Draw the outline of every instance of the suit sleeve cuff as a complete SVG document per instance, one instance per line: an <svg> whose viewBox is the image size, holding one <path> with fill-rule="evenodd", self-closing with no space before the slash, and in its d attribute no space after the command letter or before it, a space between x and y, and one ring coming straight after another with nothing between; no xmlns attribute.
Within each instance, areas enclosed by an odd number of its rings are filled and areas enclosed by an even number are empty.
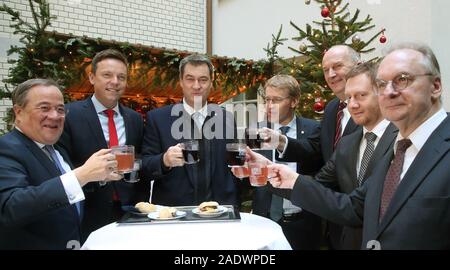
<svg viewBox="0 0 450 270"><path fill-rule="evenodd" d="M79 184L78 180L73 172L74 171L69 171L60 177L66 194L70 204L74 204L78 202L83 201L85 198L83 191L80 184Z"/></svg>

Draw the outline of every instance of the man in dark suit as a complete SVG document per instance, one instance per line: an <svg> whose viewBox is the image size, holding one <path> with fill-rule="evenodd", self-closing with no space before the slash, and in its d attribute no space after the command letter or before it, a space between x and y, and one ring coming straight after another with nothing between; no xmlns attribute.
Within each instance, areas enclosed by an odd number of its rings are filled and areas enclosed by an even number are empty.
<svg viewBox="0 0 450 270"><path fill-rule="evenodd" d="M152 196L152 203L174 206L181 205L197 205L204 201L215 200L222 204L238 204L236 180L232 175L225 160L226 148L226 138L232 137L234 133L234 120L232 115L227 113L217 105L207 103L207 98L211 90L213 77L213 67L211 62L206 56L194 54L184 58L180 63L180 85L183 91L184 98L182 103L167 106L148 112L142 151L144 172L155 180L153 185ZM185 164L180 143L191 138L199 140L199 162L194 164Z"/></svg>
<svg viewBox="0 0 450 270"><path fill-rule="evenodd" d="M287 239L294 250L304 250L319 249L321 237L321 219L318 217L293 205L289 200L282 198L272 193L267 186L255 188L252 205L254 214L270 218L279 223ZM274 130L296 139L306 138L312 134L320 132L319 123L310 119L295 116L295 108L297 107L300 97L300 87L296 79L288 75L276 75L267 81L264 87L264 93L263 97L265 102L267 117L270 127ZM316 154L315 156L311 156L308 164L286 163L290 167L300 173L305 174L313 174L319 170L322 165L322 159L320 154ZM278 151L274 150L264 150L260 152L272 161L278 160Z"/></svg>
<svg viewBox="0 0 450 270"><path fill-rule="evenodd" d="M305 139L295 139L284 136L279 137L278 151L281 151L280 158L298 162L305 165L311 161L310 157L314 156L319 152L322 156L324 164L329 160L341 137L350 134L356 130L357 126L352 119L346 106L344 89L346 82L345 76L360 60L359 54L352 48L346 45L335 45L326 51L322 60L322 65L325 79L330 89L332 90L336 97L327 104L320 125L320 133L313 133ZM330 249L339 249L342 227L335 224L329 223L327 229L327 238Z"/></svg>
<svg viewBox="0 0 450 270"><path fill-rule="evenodd" d="M59 143L68 153L74 165L78 166L86 161L89 156L100 149L120 145L134 145L137 155L140 151L143 134L143 120L140 114L120 104L119 100L125 91L127 82L127 60L123 54L115 50L108 49L96 54L92 62L92 71L89 75L90 81L94 88L94 95L85 100L67 104L66 108L69 112L66 118L64 130ZM93 183L84 187L86 198L84 206L85 211L82 224L83 240L93 231L119 219L123 213L121 209L121 205L132 205L140 201L148 201L150 190L150 181L143 181L133 184L120 181L108 184L102 183Z"/></svg>
<svg viewBox="0 0 450 270"><path fill-rule="evenodd" d="M0 249L62 249L80 246L80 217L82 210L79 204L85 198L81 187L89 182L101 180L119 180L122 176L113 172L117 166L117 161L107 148L94 153L81 167L71 170L70 162L66 153L61 149L53 146L61 135L63 129L65 113L63 96L57 84L51 80L41 79L31 79L19 85L13 93L13 106L15 117L15 129L0 138Z"/></svg>
<svg viewBox="0 0 450 270"><path fill-rule="evenodd" d="M280 165L272 165L274 179L270 181L275 187L293 189L290 198L294 203L323 217L348 226L363 226L363 235L362 248L377 249L450 249L450 243L450 170L450 118L443 108L441 99L442 87L438 61L429 46L414 44L403 44L392 49L380 63L377 76L377 93L382 115L395 124L399 130L394 147L395 151L388 151L380 160L377 166L365 183L350 194L334 193L319 184L296 173Z"/></svg>
<svg viewBox="0 0 450 270"><path fill-rule="evenodd" d="M396 127L383 118L378 103L378 98L375 93L375 86L376 68L373 63L367 62L354 67L346 76L346 80L345 97L348 104L348 108L352 118L356 124L361 126L358 130L348 135L343 137L336 147L335 151L330 159L314 178L316 180L327 186L344 193L349 194L364 183L381 157L388 151L391 150L398 131ZM339 249L358 249L361 247L362 235L362 230L358 228L347 227L343 227Z"/></svg>

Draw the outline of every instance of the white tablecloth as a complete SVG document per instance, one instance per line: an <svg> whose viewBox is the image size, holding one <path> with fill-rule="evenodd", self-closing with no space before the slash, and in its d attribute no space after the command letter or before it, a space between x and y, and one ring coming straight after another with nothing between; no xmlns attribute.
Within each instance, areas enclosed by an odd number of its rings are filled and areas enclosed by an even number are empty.
<svg viewBox="0 0 450 270"><path fill-rule="evenodd" d="M103 227L91 233L87 240L81 249L94 250L100 249L105 250L128 249L157 250L203 250L207 249L220 250L286 250L291 248L282 231L281 227L276 223L269 219L255 215L246 213L241 213L241 221L197 223L161 224L154 223L150 224L121 224L113 223Z"/></svg>

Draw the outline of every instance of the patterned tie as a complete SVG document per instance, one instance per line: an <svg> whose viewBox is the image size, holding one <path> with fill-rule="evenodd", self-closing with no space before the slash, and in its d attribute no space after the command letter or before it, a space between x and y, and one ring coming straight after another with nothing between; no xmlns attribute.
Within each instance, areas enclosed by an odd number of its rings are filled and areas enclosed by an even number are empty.
<svg viewBox="0 0 450 270"><path fill-rule="evenodd" d="M45 150L49 153L51 159L58 169L60 171L61 175L66 173L66 172L62 166L52 145L46 145L44 146ZM75 204L79 218L81 215L81 209L80 204L79 202L75 203Z"/></svg>
<svg viewBox="0 0 450 270"><path fill-rule="evenodd" d="M105 110L106 115L107 113L108 119L109 139L109 148L113 147L118 145L118 139L117 132L114 120L114 110L110 109Z"/></svg>
<svg viewBox="0 0 450 270"><path fill-rule="evenodd" d="M346 108L347 104L344 102L340 102L339 104L336 121L336 131L334 141L333 149L335 149L337 144L339 141L340 140L342 131L341 124L343 116L343 109Z"/></svg>
<svg viewBox="0 0 450 270"><path fill-rule="evenodd" d="M413 143L408 139L404 139L397 142L397 146L395 156L389 168L385 179L384 184L381 200L380 212L379 221L381 221L390 203L392 198L394 195L400 180L400 177L402 170L406 149Z"/></svg>
<svg viewBox="0 0 450 270"><path fill-rule="evenodd" d="M283 216L283 198L274 194L272 194L272 199L270 209L270 218L275 221L278 222ZM284 135L288 132L290 127L288 126L283 126L279 128L280 132Z"/></svg>
<svg viewBox="0 0 450 270"><path fill-rule="evenodd" d="M374 143L377 137L374 133L370 132L365 133L365 137L367 144L364 151L360 166L358 177L358 182L359 186L363 185L365 173L374 151Z"/></svg>
<svg viewBox="0 0 450 270"><path fill-rule="evenodd" d="M201 130L203 125L203 115L199 112L194 112L192 115L192 119L193 119L198 129Z"/></svg>

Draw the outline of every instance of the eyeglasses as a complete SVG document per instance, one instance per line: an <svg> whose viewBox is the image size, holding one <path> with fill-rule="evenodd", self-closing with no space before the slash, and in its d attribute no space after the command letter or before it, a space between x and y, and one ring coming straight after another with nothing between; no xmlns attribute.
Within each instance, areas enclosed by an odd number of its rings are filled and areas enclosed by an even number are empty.
<svg viewBox="0 0 450 270"><path fill-rule="evenodd" d="M379 79L376 79L376 94L379 95L385 95L385 92L388 84L391 83L392 87L396 92L400 92L406 88L414 81L416 77L423 76L430 76L434 75L429 73L423 74L414 75L410 74L402 73L397 76L392 80L387 81Z"/></svg>
<svg viewBox="0 0 450 270"><path fill-rule="evenodd" d="M67 112L64 106L58 106L54 107L47 105L43 105L36 107L41 113L46 114L50 113L53 108L59 116L64 116L66 115L68 111Z"/></svg>
<svg viewBox="0 0 450 270"><path fill-rule="evenodd" d="M268 97L263 97L263 102L266 104L270 102L273 104L278 104L282 102L284 100L289 98L291 97L276 97L272 98Z"/></svg>

